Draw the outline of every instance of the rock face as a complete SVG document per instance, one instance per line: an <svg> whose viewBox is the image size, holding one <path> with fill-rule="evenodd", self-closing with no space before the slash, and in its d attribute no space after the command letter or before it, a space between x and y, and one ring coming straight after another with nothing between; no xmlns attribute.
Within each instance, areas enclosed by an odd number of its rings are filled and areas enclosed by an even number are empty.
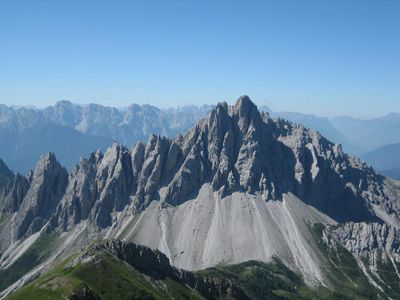
<svg viewBox="0 0 400 300"><path fill-rule="evenodd" d="M236 263L251 259L268 261L275 257L303 275L307 283L329 285L322 269L323 255L312 240L311 224L322 223L328 226L345 225L331 234L334 240L343 245L356 256L365 251L371 254L376 244L390 246L390 259L398 260L396 244L398 240L397 230L400 226L400 183L383 177L361 161L344 153L340 145L332 143L316 132L280 119L272 120L267 113L261 114L247 96L242 96L231 108L225 103L219 103L206 119L201 120L188 132L173 139L152 134L146 144L139 142L130 150L116 143L103 154L99 151L84 159L68 174L51 153L42 158L35 169L27 178L16 176L13 183L8 186L2 210L8 219L1 226L1 249L5 251L12 240L22 240L41 229L48 221L47 230L61 232L72 249L74 243L81 244L95 238L110 237L130 240L161 250L175 266L193 270L224 263ZM4 224L12 227L12 239L5 238ZM366 247L362 238L370 235L374 237ZM85 232L78 237L76 228L85 226ZM370 229L361 224L373 224Z"/></svg>
<svg viewBox="0 0 400 300"><path fill-rule="evenodd" d="M261 115L254 104L246 96L240 98L234 107L229 108L225 103L221 103L212 111L209 119L200 122L184 136L179 136L173 140L153 135L145 146L140 143L135 146L130 155L124 150L126 157L119 163L116 175L107 172L113 168L107 164L113 164L118 157L118 146L113 146L102 160L96 175L97 189L101 192L107 180L102 177L113 177L112 186L108 183L106 189L111 196L121 198L122 206L127 203L123 196L133 196L136 210L140 211L146 208L152 200L159 199L163 204L180 205L197 192L203 184L210 183L215 191L219 191L224 195L237 191L263 194L267 200L280 199L284 193L291 193L338 221L377 220L372 208L372 204L387 205L384 178L355 158L349 157L342 152L340 145L336 145L325 139L316 132L309 131L300 125L296 125L280 120L275 121L269 118L267 114ZM109 214L114 207L101 195L101 199L96 206L94 213L99 225L110 226L110 220L103 213ZM399 207L389 209L393 214ZM115 207L118 211L123 207ZM119 185L119 181L125 182Z"/></svg>
<svg viewBox="0 0 400 300"><path fill-rule="evenodd" d="M1 211L4 213L12 213L17 212L29 188L29 183L27 178L19 174L17 174L14 178L12 182L10 182L4 192L5 197Z"/></svg>
<svg viewBox="0 0 400 300"><path fill-rule="evenodd" d="M400 233L398 228L386 224L372 223L351 223L345 223L334 230L335 235L337 235L337 239L351 252L361 256L362 254L369 253L378 249L383 250L388 253L397 256L396 260L400 262Z"/></svg>
<svg viewBox="0 0 400 300"><path fill-rule="evenodd" d="M64 194L67 183L67 171L56 160L54 154L50 153L41 158L36 166L35 170L31 174L28 179L29 183L29 188L18 209L18 213L14 221L14 235L15 239L19 239L25 235L29 235L34 233L41 229L49 219L54 212L63 194Z"/></svg>

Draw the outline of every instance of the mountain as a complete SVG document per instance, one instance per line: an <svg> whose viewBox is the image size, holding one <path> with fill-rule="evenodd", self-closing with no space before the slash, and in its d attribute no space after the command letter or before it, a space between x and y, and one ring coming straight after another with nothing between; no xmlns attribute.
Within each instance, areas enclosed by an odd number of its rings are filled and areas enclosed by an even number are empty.
<svg viewBox="0 0 400 300"><path fill-rule="evenodd" d="M304 114L293 112L278 112L273 114L279 117L290 121L294 123L301 124L308 128L316 130L325 137L332 141L336 143L340 143L345 151L352 154L359 154L363 152L363 148L359 146L350 142L343 132L336 128L328 118L315 116L310 114Z"/></svg>
<svg viewBox="0 0 400 300"><path fill-rule="evenodd" d="M81 155L88 155L92 152L98 149L106 150L112 144L113 140L105 137L93 136L85 135L71 128L65 127L49 122L41 116L41 111L27 108L21 108L15 109L5 106L0 106L0 140L2 144L0 148L0 157L5 160L12 170L25 174L36 165L35 163L43 153L50 152L55 152L63 164L69 168L75 165Z"/></svg>
<svg viewBox="0 0 400 300"><path fill-rule="evenodd" d="M273 111L266 105L260 107L260 111L268 112L271 116L275 118L279 117L290 121L296 123L302 124L307 127L318 131L325 137L337 143L341 143L345 151L357 155L363 155L373 149L400 142L400 114L396 113L391 113L383 117L370 119L360 119L349 116L341 116L330 119L325 117L321 117L310 114L306 114L295 112L277 112ZM374 135L374 139L370 138Z"/></svg>
<svg viewBox="0 0 400 300"><path fill-rule="evenodd" d="M367 120L359 119L347 116L337 117L332 120L333 125L342 132L349 141L354 144L359 146L367 151L386 145L400 142L400 114L396 113L392 113L382 117Z"/></svg>
<svg viewBox="0 0 400 300"><path fill-rule="evenodd" d="M378 170L387 176L395 178L400 179L400 154L399 156L400 150L400 142L395 144L390 144L368 152L362 155L361 158L371 164L374 168Z"/></svg>
<svg viewBox="0 0 400 300"><path fill-rule="evenodd" d="M62 164L70 170L79 160L80 156L87 156L98 149L105 151L114 141L129 146L138 141L146 141L151 134L159 134L164 136L173 137L190 129L198 120L207 116L214 106L210 105L196 106L186 106L174 108L162 109L149 105L140 105L134 104L122 109L95 104L79 105L64 100L44 109L38 109L27 107L10 107L0 104L0 140L5 146L0 149L0 157L4 159L13 171L25 174L33 168L40 155L47 152L54 152ZM395 142L400 142L399 130L400 126L400 120L399 115L394 113L382 118L367 120L363 120L350 117L339 117L332 120L314 115L291 112L275 112L266 106L261 106L259 111L268 112L272 118L282 118L318 131L325 137L334 142L341 144L345 152L360 155L369 150ZM371 133L380 138L370 139Z"/></svg>
<svg viewBox="0 0 400 300"><path fill-rule="evenodd" d="M147 140L149 136L154 133L169 136L173 136L190 128L201 117L206 115L212 107L208 106L197 107L193 106L173 108L163 110L151 105L140 105L134 104L124 109L120 109L93 104L83 106L75 105L68 101L61 101L43 110L43 115L46 119L59 125L75 129L82 133L98 136L105 136L113 139L125 145L132 145L134 142Z"/></svg>
<svg viewBox="0 0 400 300"><path fill-rule="evenodd" d="M131 146L134 142L147 140L151 133L156 133L169 136L173 136L190 128L200 118L206 115L212 107L208 106L197 107L193 106L162 110L150 105L132 105L123 110L94 104L83 106L73 104L68 101L61 101L42 110L22 107L16 108L0 105L0 140L3 145L0 149L0 155L14 171L24 174L33 168L40 155L47 152L54 152L63 164L70 170L79 160L80 156L87 156L98 149L104 151L115 141Z"/></svg>
<svg viewBox="0 0 400 300"><path fill-rule="evenodd" d="M2 200L0 231L0 287L3 297L17 290L36 277L49 271L61 261L97 239L117 239L138 244L161 251L175 268L196 272L208 270L217 277L221 274L248 287L250 283L243 278L232 277L231 270L243 271L244 263L254 261L264 264L260 272L267 275L273 270L288 275L287 269L298 277L287 281L289 292L295 290L296 282L303 284L311 293L325 291L329 300L335 297L382 298L400 298L398 270L400 266L400 182L385 177L355 157L346 155L339 144L332 143L317 132L282 119L273 119L266 113L261 113L247 96L242 96L233 107L221 102L203 119L187 132L172 139L153 134L146 143L137 142L131 150L115 142L104 154L98 151L85 158L69 173L58 163L53 154L44 155L29 176L16 178L8 185ZM279 262L279 267L268 265L273 262Z"/></svg>
<svg viewBox="0 0 400 300"><path fill-rule="evenodd" d="M38 160L43 153L50 152L56 153L62 163L69 169L74 166L81 156L88 155L97 149L106 150L113 142L111 138L86 135L70 128L59 126L51 123L41 122L32 126L9 130L9 128L0 127L0 139L2 143L0 150L0 155L15 171L25 174L34 167L34 162Z"/></svg>

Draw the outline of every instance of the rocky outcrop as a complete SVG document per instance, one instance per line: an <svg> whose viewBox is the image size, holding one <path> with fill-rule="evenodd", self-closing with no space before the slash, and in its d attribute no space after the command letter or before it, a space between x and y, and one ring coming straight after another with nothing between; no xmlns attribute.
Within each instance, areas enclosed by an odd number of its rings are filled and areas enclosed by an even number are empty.
<svg viewBox="0 0 400 300"><path fill-rule="evenodd" d="M65 230L78 223L83 220L90 219L93 223L102 228L111 225L112 220L111 213L115 211L121 211L128 203L135 188L133 172L132 158L129 150L115 143L104 155L100 152L94 153L87 159L82 158L79 164L72 172L69 177L69 184L62 200L52 221L53 226L61 225Z"/></svg>
<svg viewBox="0 0 400 300"><path fill-rule="evenodd" d="M353 267L358 266L370 284L384 294L383 298L392 299L398 299L400 291L399 287L400 273L400 234L399 229L392 225L384 223L369 223L363 222L357 223L349 222L333 226L329 226L323 230L323 242L327 247L331 263L338 257L343 256L343 251L347 251L353 255L356 263ZM334 265L339 269L348 268L345 264L350 261L349 260Z"/></svg>
<svg viewBox="0 0 400 300"><path fill-rule="evenodd" d="M1 208L1 213L12 213L17 212L28 190L30 185L27 178L23 176L18 173L14 178L12 182L8 184L8 185L4 192L5 198L4 196L4 201Z"/></svg>
<svg viewBox="0 0 400 300"><path fill-rule="evenodd" d="M68 267L71 267L81 262L84 262L100 255L110 255L129 264L140 272L156 280L161 280L167 277L171 279L184 284L195 290L207 299L248 299L247 295L235 284L226 279L216 279L206 278L194 273L188 271L177 269L171 266L167 257L159 251L155 250L129 242L125 242L117 240L105 240L96 243L87 248L77 257L72 260Z"/></svg>
<svg viewBox="0 0 400 300"><path fill-rule="evenodd" d="M14 237L16 240L26 235L33 234L42 228L50 218L54 212L61 198L64 194L68 179L67 171L57 161L53 153L49 153L41 158L37 164L35 169L29 178L29 188L21 203L13 225Z"/></svg>
<svg viewBox="0 0 400 300"><path fill-rule="evenodd" d="M398 229L393 226L387 224L371 223L367 223L363 222L359 223L354 223L345 223L335 227L333 232L337 240L348 250L358 256L361 256L365 254L369 254L377 250L384 251L394 258L400 264L400 233Z"/></svg>

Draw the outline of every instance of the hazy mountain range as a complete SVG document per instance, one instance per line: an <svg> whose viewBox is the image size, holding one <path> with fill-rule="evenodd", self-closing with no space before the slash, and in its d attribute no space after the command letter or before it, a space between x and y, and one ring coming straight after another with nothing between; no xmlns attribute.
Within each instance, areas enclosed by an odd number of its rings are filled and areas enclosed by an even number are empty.
<svg viewBox="0 0 400 300"><path fill-rule="evenodd" d="M67 101L60 101L53 106L43 109L23 108L14 108L2 105L0 107L0 139L2 146L0 150L0 157L14 170L25 174L34 167L35 163L42 154L50 151L55 153L62 163L69 169L76 165L81 155L86 156L98 149L105 151L115 140L130 147L134 142L147 140L152 133L168 136L173 136L190 128L196 121L210 110L210 106L196 107L186 107L162 110L150 105L132 105L124 109L118 109L94 104L90 104L85 106L75 105Z"/></svg>
<svg viewBox="0 0 400 300"><path fill-rule="evenodd" d="M146 141L152 133L170 137L184 132L194 125L199 119L206 116L213 106L205 105L200 107L190 106L166 109L162 109L149 105L138 105L134 104L126 108L120 109L93 104L85 105L77 105L67 101L61 101L52 106L42 109L37 109L30 107L10 107L0 104L0 156L12 170L25 174L34 167L35 163L42 154L50 151L55 153L62 164L70 170L79 160L80 156L86 156L98 149L105 151L115 140L129 147L138 141ZM342 144L343 148L346 152L360 156L377 169L385 174L397 177L400 164L394 155L379 155L380 163L366 152L391 144L400 142L400 115L393 113L381 118L365 120L349 117L339 117L332 119L292 112L274 112L265 106L261 106L259 110L269 112L273 118L280 117L316 130L332 141Z"/></svg>
<svg viewBox="0 0 400 300"><path fill-rule="evenodd" d="M369 163L377 169L387 176L398 179L400 179L400 142L395 144L389 144L367 152L361 155L361 158Z"/></svg>
<svg viewBox="0 0 400 300"><path fill-rule="evenodd" d="M126 298L263 299L396 299L400 297L399 275L400 261L400 182L383 176L365 163L343 151L342 146L301 125L260 112L247 96L241 96L233 107L221 102L186 132L171 138L152 134L146 143L138 142L130 149L116 142L104 152L97 151L84 158L69 172L60 164L53 152L42 156L28 176L12 175L4 164L0 170L5 181L0 198L0 296L20 300L35 294L37 298L104 299Z"/></svg>

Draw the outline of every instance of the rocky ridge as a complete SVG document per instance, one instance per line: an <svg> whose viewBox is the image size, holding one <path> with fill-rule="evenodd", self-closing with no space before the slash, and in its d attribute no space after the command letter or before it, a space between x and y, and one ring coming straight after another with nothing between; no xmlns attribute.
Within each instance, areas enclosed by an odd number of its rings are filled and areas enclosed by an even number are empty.
<svg viewBox="0 0 400 300"><path fill-rule="evenodd" d="M200 122L185 135L172 140L156 135L151 136L147 144L137 143L131 151L115 143L104 155L100 153L92 154L89 159L83 159L70 175L69 185L57 212L60 222L65 228L87 218L94 220L100 227L111 226L111 212L121 211L132 199L136 213L142 211L154 200L158 200L165 205L179 205L198 192L203 184L210 183L214 191L219 191L223 196L236 191L262 194L266 200L280 200L283 193L291 193L339 222L348 221L378 221L379 218L373 210L377 206L399 223L399 203L390 199L398 197L397 184L376 173L369 167L357 159L344 154L340 146L332 143L315 132L279 119L275 121L269 118L267 114L260 114L255 105L246 97L241 97L234 107L229 108L225 103L220 103L207 119Z"/></svg>
<svg viewBox="0 0 400 300"><path fill-rule="evenodd" d="M238 286L227 280L223 279L215 279L205 278L197 274L187 271L178 269L171 266L167 257L159 251L155 250L129 242L114 240L106 240L95 243L86 248L65 267L72 268L78 264L98 259L102 255L106 255L115 257L120 260L126 262L140 272L156 280L160 280L168 277L184 284L197 291L207 299L249 299Z"/></svg>

